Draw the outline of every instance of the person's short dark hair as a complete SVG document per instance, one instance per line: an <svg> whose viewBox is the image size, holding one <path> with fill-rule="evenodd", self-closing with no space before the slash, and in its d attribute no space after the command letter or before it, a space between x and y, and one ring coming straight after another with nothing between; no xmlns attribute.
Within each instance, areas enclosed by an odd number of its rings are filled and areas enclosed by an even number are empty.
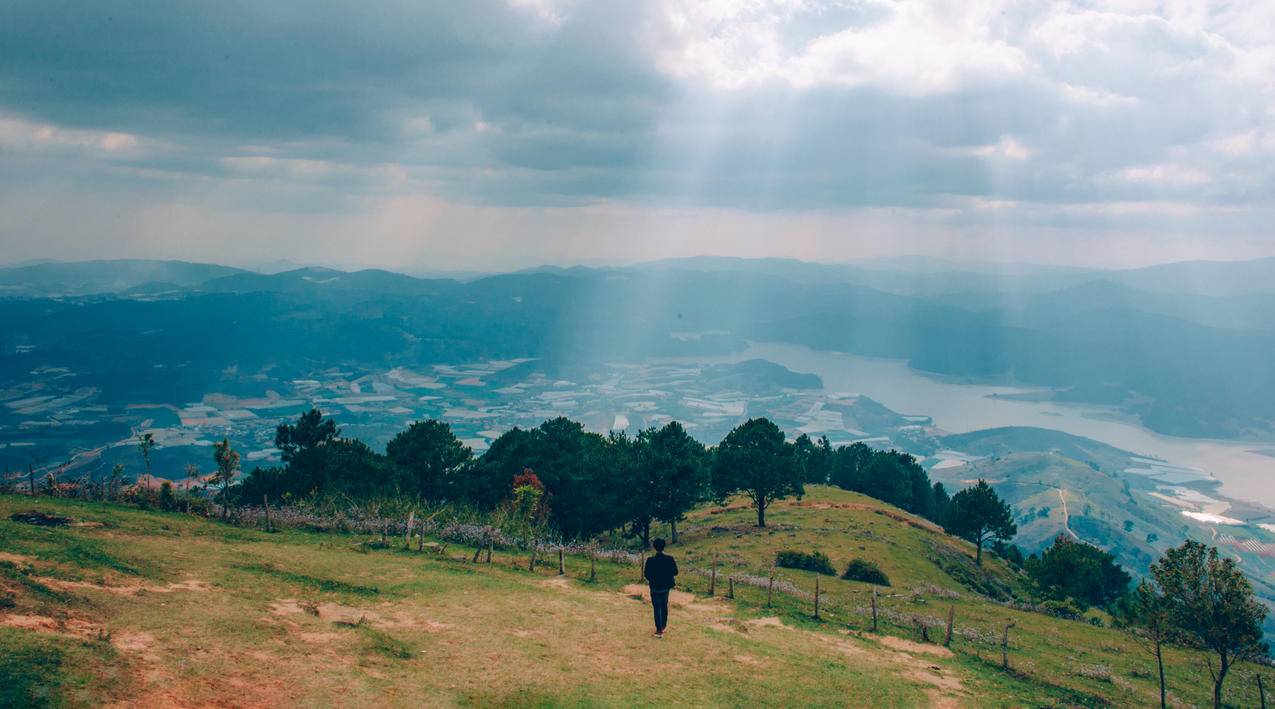
<svg viewBox="0 0 1275 709"><path fill-rule="evenodd" d="M665 549L666 545L665 539L658 538L653 540L652 544L657 552L661 552Z"/></svg>

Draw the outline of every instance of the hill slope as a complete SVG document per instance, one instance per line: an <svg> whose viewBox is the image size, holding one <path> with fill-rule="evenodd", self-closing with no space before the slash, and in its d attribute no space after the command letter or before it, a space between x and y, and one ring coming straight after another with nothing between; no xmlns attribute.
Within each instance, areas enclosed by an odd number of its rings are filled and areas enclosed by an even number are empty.
<svg viewBox="0 0 1275 709"><path fill-rule="evenodd" d="M806 499L776 506L769 529L748 528L749 511L736 504L693 514L675 551L683 562L682 591L674 600L670 637L660 642L649 635L649 607L640 602L636 564L600 562L590 583L588 559L568 556L565 578L551 562L528 572L526 551L496 550L493 564L471 563L473 549L449 544L433 553L401 550L401 538L380 549L366 537L291 531L271 534L188 517L61 500L0 497L0 593L11 600L0 617L0 703L45 697L50 705L227 706L429 705L434 706L587 706L680 705L952 707L1047 705L1145 705L1155 696L1147 659L1120 632L1013 609L972 593L943 566L968 563L968 546L889 506L842 491L816 487ZM823 621L810 619L812 575L785 571L769 609L764 587L748 584L745 574L764 574L773 548L823 548L840 567L851 555L876 558L895 583L881 590L879 635L855 606L872 595L869 585L824 576ZM1197 657L1175 650L1170 653L1171 683L1180 700L1202 703L1203 671ZM944 614L954 607L959 631L950 649L917 642L912 619ZM73 518L76 526L40 527L11 520L13 512L34 509ZM1000 670L996 630L1013 619L1010 672ZM1248 706L1252 670L1243 666L1234 677L1232 701ZM715 552L722 563L715 598L708 598L705 570ZM1012 573L993 559L988 572L1010 591L1018 584ZM729 584L736 590L733 601L721 598Z"/></svg>

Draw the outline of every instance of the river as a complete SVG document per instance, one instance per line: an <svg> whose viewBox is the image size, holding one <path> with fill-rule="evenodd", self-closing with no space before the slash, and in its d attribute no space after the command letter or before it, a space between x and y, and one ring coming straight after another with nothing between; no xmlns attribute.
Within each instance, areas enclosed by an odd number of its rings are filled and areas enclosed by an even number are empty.
<svg viewBox="0 0 1275 709"><path fill-rule="evenodd" d="M1180 438L1158 434L1132 421L1111 420L1117 414L1108 407L1019 401L989 396L1032 391L1013 387L960 383L926 375L909 368L905 362L812 350L803 346L769 343L753 343L745 352L722 361L762 358L778 363L795 371L819 374L828 392L851 392L865 395L900 413L932 416L937 427L955 433L1005 426L1031 426L1053 429L1091 438L1125 450L1206 471L1221 482L1223 495L1275 506L1275 459L1255 451L1275 447L1270 443L1249 443L1233 441Z"/></svg>

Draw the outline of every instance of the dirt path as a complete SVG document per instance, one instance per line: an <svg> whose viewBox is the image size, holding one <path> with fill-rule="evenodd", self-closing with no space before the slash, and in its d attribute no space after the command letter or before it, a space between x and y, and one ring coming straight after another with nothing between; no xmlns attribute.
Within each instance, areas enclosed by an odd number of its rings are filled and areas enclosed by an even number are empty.
<svg viewBox="0 0 1275 709"><path fill-rule="evenodd" d="M1078 541L1080 540L1079 536L1069 527L1069 512L1067 502L1064 491L1061 487L1056 488L1061 501L1063 518L1063 526L1065 531L1074 539Z"/></svg>

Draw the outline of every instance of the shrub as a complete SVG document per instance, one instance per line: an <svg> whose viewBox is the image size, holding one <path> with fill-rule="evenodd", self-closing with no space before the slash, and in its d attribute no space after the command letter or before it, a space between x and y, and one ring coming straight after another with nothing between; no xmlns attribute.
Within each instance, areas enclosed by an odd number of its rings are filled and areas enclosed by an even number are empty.
<svg viewBox="0 0 1275 709"><path fill-rule="evenodd" d="M806 553L789 550L784 550L777 553L775 562L778 567L806 570L826 575L835 575L836 571L827 555L817 551Z"/></svg>
<svg viewBox="0 0 1275 709"><path fill-rule="evenodd" d="M1061 618L1073 620L1081 619L1083 611L1071 598L1063 601L1048 600L1041 604L1045 613Z"/></svg>
<svg viewBox="0 0 1275 709"><path fill-rule="evenodd" d="M887 575L874 562L860 559L853 559L849 563L840 578L885 586L891 585Z"/></svg>
<svg viewBox="0 0 1275 709"><path fill-rule="evenodd" d="M178 506L174 491L174 487L170 481L165 480L162 484L160 489L158 501L159 507L165 511L171 511L176 510Z"/></svg>

